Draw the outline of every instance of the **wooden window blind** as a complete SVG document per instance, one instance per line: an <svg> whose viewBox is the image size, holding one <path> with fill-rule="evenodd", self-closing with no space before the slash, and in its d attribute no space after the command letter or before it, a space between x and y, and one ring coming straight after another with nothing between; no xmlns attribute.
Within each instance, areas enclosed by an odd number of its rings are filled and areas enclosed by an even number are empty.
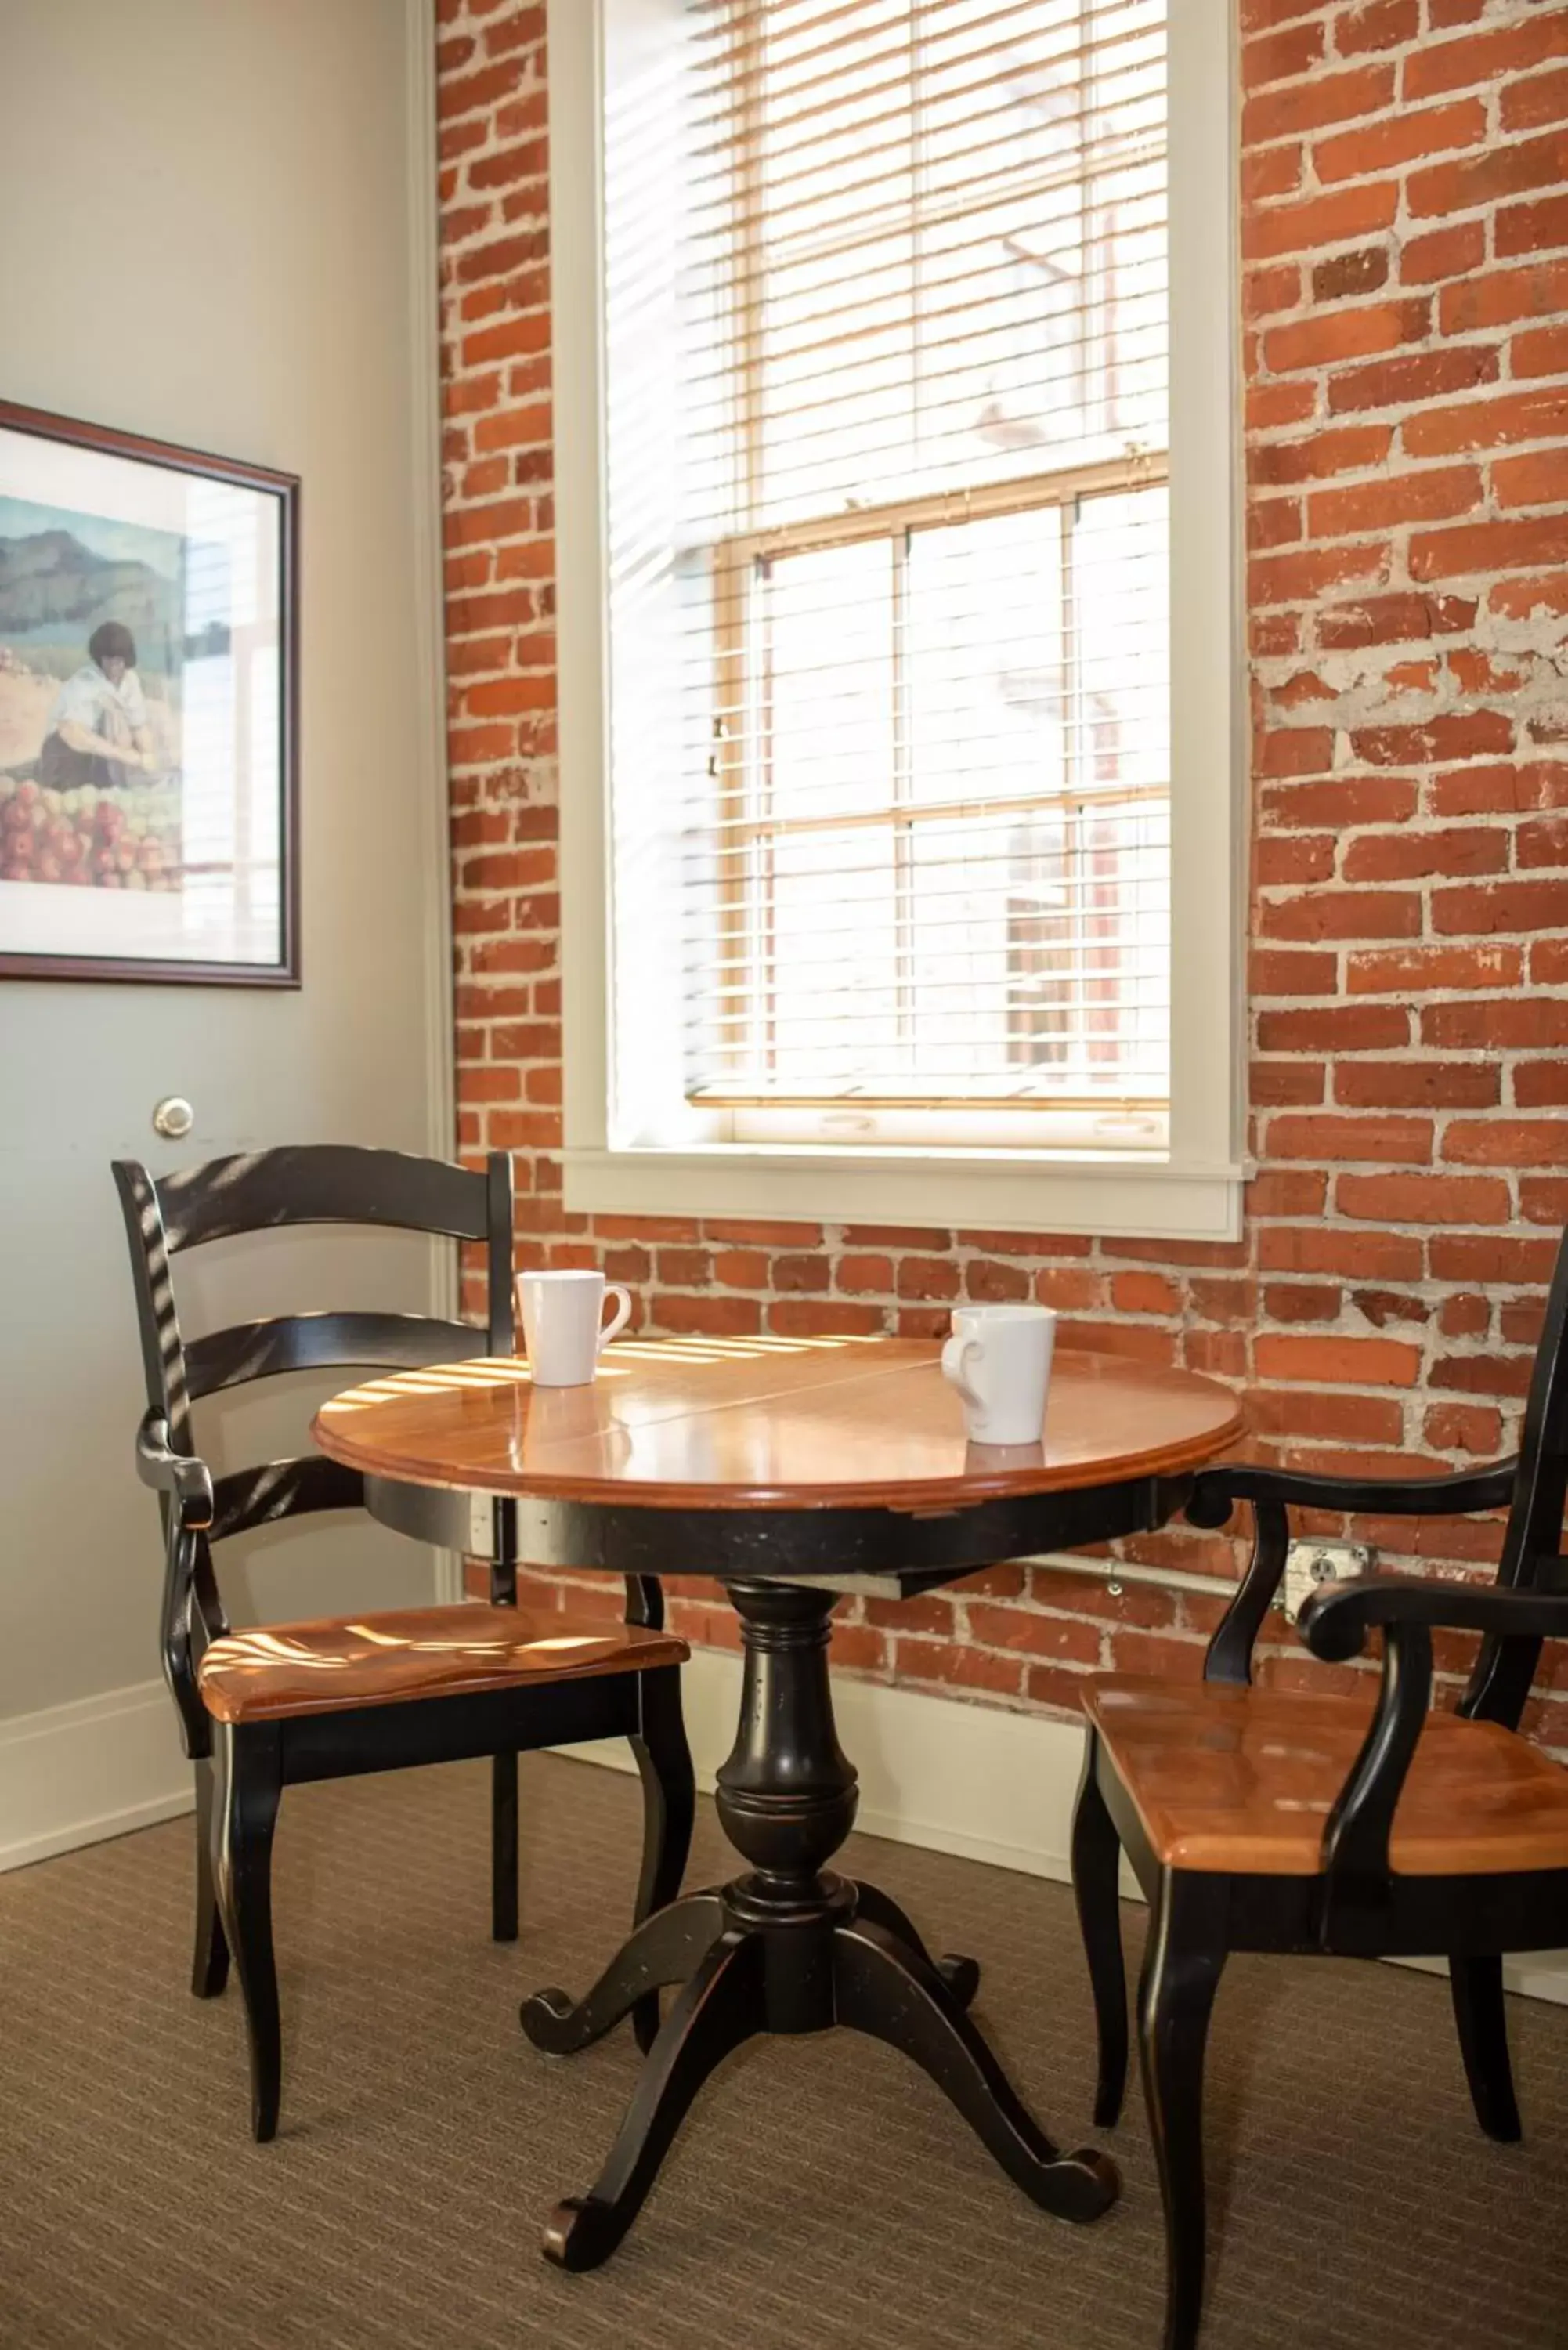
<svg viewBox="0 0 1568 2350"><path fill-rule="evenodd" d="M669 650L680 719L678 806L639 806L635 746L616 755L617 830L674 834L686 1102L699 1109L773 1110L835 1105L1161 1113L1168 1095L1168 627L1165 0L687 0L678 380L678 620Z"/></svg>

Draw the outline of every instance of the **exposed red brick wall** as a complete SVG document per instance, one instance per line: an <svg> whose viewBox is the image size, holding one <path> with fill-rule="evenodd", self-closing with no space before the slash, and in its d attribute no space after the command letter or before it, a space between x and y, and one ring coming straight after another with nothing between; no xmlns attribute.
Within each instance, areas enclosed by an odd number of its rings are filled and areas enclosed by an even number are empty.
<svg viewBox="0 0 1568 2350"><path fill-rule="evenodd" d="M1257 1174L1238 1246L1180 1246L979 1232L567 1217L561 1203L545 9L510 0L441 0L440 46L449 653L461 1149L513 1150L528 1253L602 1264L639 1291L648 1326L669 1332L940 1330L953 1299L1037 1296L1061 1309L1069 1342L1211 1373L1246 1388L1258 1449L1304 1465L1397 1471L1495 1455L1515 1424L1558 1227L1568 1218L1568 7L1552 0L1243 0L1243 243L1254 810L1251 1084ZM908 1607L855 1607L837 1633L845 1664L1019 1704L1072 1706L1075 1677L1099 1665L1193 1671L1218 1605L1137 1586L1116 1597L1070 1575L1006 1567ZM1390 1562L1491 1563L1493 1523L1360 1523ZM1179 1532L1129 1547L1136 1556L1229 1573L1231 1544ZM675 1610L696 1638L727 1638L731 1618L695 1586ZM1275 1679L1326 1680L1293 1642L1270 1659Z"/></svg>

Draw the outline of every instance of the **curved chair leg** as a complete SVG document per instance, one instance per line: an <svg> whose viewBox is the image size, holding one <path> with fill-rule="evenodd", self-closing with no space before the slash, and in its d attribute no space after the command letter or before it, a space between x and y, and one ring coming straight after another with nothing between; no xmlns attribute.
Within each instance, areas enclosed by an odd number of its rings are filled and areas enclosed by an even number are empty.
<svg viewBox="0 0 1568 2350"><path fill-rule="evenodd" d="M679 1668L661 1668L642 1675L639 1686L640 1728L629 1741L641 1779L644 1807L643 1853L633 1918L636 1925L677 1898L687 1863L694 1820L694 1773L682 1717ZM631 2012L637 2045L646 2054L651 2048L661 2023L657 1990L638 2000Z"/></svg>
<svg viewBox="0 0 1568 2350"><path fill-rule="evenodd" d="M1451 1999L1468 2084L1477 2117L1483 2131L1496 2141L1515 2143L1522 2137L1509 2051L1501 1956L1453 1957L1449 1960Z"/></svg>
<svg viewBox="0 0 1568 2350"><path fill-rule="evenodd" d="M1120 1841L1096 1780L1097 1742L1092 1731L1086 1732L1085 1762L1072 1828L1072 1874L1097 2026L1098 2064L1094 2120L1096 2127L1110 2127L1118 2121L1124 2102L1128 2053L1127 2003L1119 1906Z"/></svg>
<svg viewBox="0 0 1568 2350"><path fill-rule="evenodd" d="M545 2227L545 2256L570 2271L592 2270L614 2251L636 2217L685 2115L705 2082L729 2054L765 2025L763 1937L727 1930L711 1945L674 2003L649 2054L611 2153L591 2193L559 2204Z"/></svg>
<svg viewBox="0 0 1568 2350"><path fill-rule="evenodd" d="M519 1933L518 1795L518 1755L514 1752L504 1752L492 1757L492 1936L498 1942L516 1941Z"/></svg>
<svg viewBox="0 0 1568 2350"><path fill-rule="evenodd" d="M271 1919L271 1858L274 1830L282 1791L281 1741L275 1725L263 1723L245 1728L216 1727L222 1772L221 1813L217 1843L216 1887L223 1928L234 1960L244 2003L251 2059L253 2132L258 2142L275 2135L281 2095L281 2030Z"/></svg>
<svg viewBox="0 0 1568 2350"><path fill-rule="evenodd" d="M838 1928L832 1941L836 2021L893 2046L913 2058L940 2086L1009 2176L1040 2207L1078 2222L1100 2217L1119 2193L1119 2176L1110 2158L1091 2148L1063 2154L1015 2095L997 2060L936 1970L912 1950L900 1948L881 1928L857 1917Z"/></svg>
<svg viewBox="0 0 1568 2350"><path fill-rule="evenodd" d="M1222 1886L1168 1875L1155 1901L1139 1992L1139 2033L1145 2093L1166 2218L1168 2287L1164 2350L1194 2350L1201 2317L1206 2248L1206 2213L1201 2116L1204 2058L1209 2019L1224 1960Z"/></svg>
<svg viewBox="0 0 1568 2350"><path fill-rule="evenodd" d="M551 2055L573 2054L599 2040L628 2013L638 2013L650 2004L657 2014L657 1991L692 1977L724 1929L723 1903L718 1893L702 1893L663 1906L645 1919L591 1990L579 2003L560 1989L541 1990L524 2002L519 2015L524 2032L532 2043Z"/></svg>
<svg viewBox="0 0 1568 2350"><path fill-rule="evenodd" d="M192 1993L202 2000L217 1996L224 1991L229 1972L230 1950L219 1913L214 1887L214 1765L209 1757L195 1761L196 1915L192 1974Z"/></svg>
<svg viewBox="0 0 1568 2350"><path fill-rule="evenodd" d="M857 1879L856 1914L891 1935L938 1972L959 2008L968 2009L976 1995L980 1981L980 1963L972 1958L950 1954L934 1957L901 1906L879 1887Z"/></svg>

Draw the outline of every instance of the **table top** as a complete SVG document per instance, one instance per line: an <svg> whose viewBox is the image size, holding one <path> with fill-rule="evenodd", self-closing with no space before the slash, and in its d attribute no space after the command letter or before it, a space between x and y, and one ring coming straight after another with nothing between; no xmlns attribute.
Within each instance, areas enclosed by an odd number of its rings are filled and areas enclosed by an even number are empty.
<svg viewBox="0 0 1568 2350"><path fill-rule="evenodd" d="M1236 1397L1204 1377L1063 1349L1054 1359L1043 1442L1002 1449L967 1442L959 1397L940 1374L936 1344L887 1337L757 1338L630 1340L610 1346L591 1387L535 1388L525 1361L489 1357L381 1377L335 1398L317 1414L313 1433L327 1456L377 1478L435 1488L641 1508L792 1510L858 1507L949 1513L988 1500L1106 1485L1195 1470L1224 1451L1244 1425Z"/></svg>

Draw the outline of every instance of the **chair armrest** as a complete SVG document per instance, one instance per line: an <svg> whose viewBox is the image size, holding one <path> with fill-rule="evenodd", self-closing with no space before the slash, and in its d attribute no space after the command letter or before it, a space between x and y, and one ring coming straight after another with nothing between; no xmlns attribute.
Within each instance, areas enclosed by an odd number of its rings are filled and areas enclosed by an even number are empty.
<svg viewBox="0 0 1568 2350"><path fill-rule="evenodd" d="M1568 1638L1568 1592L1469 1585L1438 1579L1374 1574L1316 1588L1303 1607L1298 1625L1312 1652L1325 1660L1345 1661L1361 1654L1372 1626L1446 1627L1505 1638Z"/></svg>
<svg viewBox="0 0 1568 2350"><path fill-rule="evenodd" d="M204 1530L212 1525L214 1507L213 1481L208 1468L198 1457L175 1454L169 1446L167 1421L160 1413L149 1410L140 1425L137 1440L137 1470L142 1482L174 1500L181 1531L188 1533Z"/></svg>
<svg viewBox="0 0 1568 2350"><path fill-rule="evenodd" d="M1291 1505L1399 1515L1455 1514L1504 1506L1511 1498L1517 1463L1511 1458L1480 1470L1407 1479L1355 1479L1236 1462L1199 1472L1183 1513L1192 1524L1212 1528L1225 1524L1237 1501L1252 1504L1256 1534L1251 1559L1206 1654L1204 1678L1242 1685L1250 1681L1252 1648L1283 1575L1289 1549L1288 1509Z"/></svg>
<svg viewBox="0 0 1568 2350"><path fill-rule="evenodd" d="M1406 1479L1363 1479L1237 1463L1199 1472L1184 1513L1191 1523L1207 1528L1223 1524L1237 1502L1272 1502L1279 1504L1397 1515L1460 1514L1506 1506L1512 1495L1518 1460L1511 1457L1481 1469Z"/></svg>
<svg viewBox="0 0 1568 2350"><path fill-rule="evenodd" d="M1477 1587L1436 1579L1373 1575L1317 1590L1302 1607L1299 1627L1314 1655L1338 1662L1359 1655L1373 1625L1383 1627L1383 1671L1378 1700L1366 1741L1324 1826L1325 1929L1336 1904L1362 1905L1386 1893L1389 1877L1389 1839L1406 1776L1427 1721L1432 1674L1432 1630L1437 1626L1529 1639L1568 1635L1568 1593L1511 1587Z"/></svg>

